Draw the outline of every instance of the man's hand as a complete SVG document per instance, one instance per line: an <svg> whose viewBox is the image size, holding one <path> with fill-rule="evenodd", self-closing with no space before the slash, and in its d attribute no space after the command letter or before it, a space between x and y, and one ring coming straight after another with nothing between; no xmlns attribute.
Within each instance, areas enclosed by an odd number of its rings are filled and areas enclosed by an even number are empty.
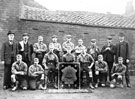
<svg viewBox="0 0 135 99"><path fill-rule="evenodd" d="M107 47L106 50L110 50L110 47Z"/></svg>
<svg viewBox="0 0 135 99"><path fill-rule="evenodd" d="M1 61L1 64L4 64L5 62L6 61Z"/></svg>
<svg viewBox="0 0 135 99"><path fill-rule="evenodd" d="M20 71L22 72L19 72L20 75L24 75L24 72Z"/></svg>
<svg viewBox="0 0 135 99"><path fill-rule="evenodd" d="M129 63L129 59L127 59L126 62Z"/></svg>

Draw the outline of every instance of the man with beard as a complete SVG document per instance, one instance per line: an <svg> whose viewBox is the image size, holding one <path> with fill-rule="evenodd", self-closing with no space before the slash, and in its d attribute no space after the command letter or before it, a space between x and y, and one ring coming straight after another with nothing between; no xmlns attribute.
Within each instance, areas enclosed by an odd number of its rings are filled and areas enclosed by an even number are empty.
<svg viewBox="0 0 135 99"><path fill-rule="evenodd" d="M60 56L62 51L61 44L57 42L58 38L57 35L53 35L52 38L52 43L49 44L53 44L54 48L54 53L58 56L59 60L61 59Z"/></svg>
<svg viewBox="0 0 135 99"><path fill-rule="evenodd" d="M116 52L116 48L115 47L112 43L112 37L110 36L108 36L107 40L107 44L103 46L102 51L101 49L102 56L103 54L104 61L106 61L108 65L109 73L108 71L109 75L109 81L113 80L111 78L111 72L113 65Z"/></svg>
<svg viewBox="0 0 135 99"><path fill-rule="evenodd" d="M123 63L126 67L125 77L127 86L128 87L130 88L131 87L130 84L130 80L128 68L129 58L129 45L127 41L125 41L125 37L124 33L119 33L119 43L116 44L116 56L115 60L116 58L116 63L118 63L118 57L122 57L123 59Z"/></svg>
<svg viewBox="0 0 135 99"><path fill-rule="evenodd" d="M53 52L54 48L54 46L55 45L51 44L49 46L49 52L46 54L45 55L43 59L43 64L45 68L45 72L47 72L45 76L46 76L45 79L45 88L47 88L47 83L53 84L53 85L56 89L58 86L57 85L58 81L57 83L58 77L58 73L57 66L59 61L57 55Z"/></svg>
<svg viewBox="0 0 135 99"><path fill-rule="evenodd" d="M31 64L32 58L33 48L32 44L30 44L28 40L29 38L28 33L24 33L23 36L23 40L19 42L18 46L19 54L23 55L22 56L22 61L26 63L28 67L28 69ZM28 73L28 70L27 71Z"/></svg>
<svg viewBox="0 0 135 99"><path fill-rule="evenodd" d="M33 45L33 49L35 53L35 57L39 59L39 63L42 67L42 61L44 56L47 51L47 48L46 44L43 43L43 38L44 37L40 36L38 38L38 43L36 43Z"/></svg>
<svg viewBox="0 0 135 99"><path fill-rule="evenodd" d="M14 33L10 31L9 31L7 35L8 37L8 41L4 42L2 46L1 53L1 60L4 65L4 76L3 89L6 89L11 88L12 84L11 83L11 67L13 63L16 59L16 54L17 56L18 50L17 44L18 43L14 42Z"/></svg>

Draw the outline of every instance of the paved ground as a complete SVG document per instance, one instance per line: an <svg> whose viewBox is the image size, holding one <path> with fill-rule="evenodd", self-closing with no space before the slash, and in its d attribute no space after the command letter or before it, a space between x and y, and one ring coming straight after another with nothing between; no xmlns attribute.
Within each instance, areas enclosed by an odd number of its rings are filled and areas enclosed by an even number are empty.
<svg viewBox="0 0 135 99"><path fill-rule="evenodd" d="M0 99L135 99L135 77L132 76L131 78L131 82L132 88L126 88L126 87L122 89L120 88L113 89L107 88L99 88L92 91L92 93L73 93L59 94L61 93L57 94L45 93L45 92L40 90L32 91L21 91L21 90L14 92L9 91L11 90L2 90L2 84L0 83ZM0 80L1 83L2 81Z"/></svg>

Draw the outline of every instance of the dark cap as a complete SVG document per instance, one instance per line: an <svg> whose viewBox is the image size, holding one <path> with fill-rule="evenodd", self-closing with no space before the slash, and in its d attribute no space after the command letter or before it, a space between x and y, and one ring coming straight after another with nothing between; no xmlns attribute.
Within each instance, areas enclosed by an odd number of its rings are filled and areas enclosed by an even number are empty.
<svg viewBox="0 0 135 99"><path fill-rule="evenodd" d="M119 37L124 37L125 36L124 33L120 32L119 35Z"/></svg>
<svg viewBox="0 0 135 99"><path fill-rule="evenodd" d="M16 34L14 32L10 31L8 31L7 35L14 34Z"/></svg>
<svg viewBox="0 0 135 99"><path fill-rule="evenodd" d="M57 35L53 35L52 38L57 38Z"/></svg>
<svg viewBox="0 0 135 99"><path fill-rule="evenodd" d="M118 57L118 60L123 60L123 57Z"/></svg>
<svg viewBox="0 0 135 99"><path fill-rule="evenodd" d="M71 38L71 35L66 35L66 38L69 39Z"/></svg>
<svg viewBox="0 0 135 99"><path fill-rule="evenodd" d="M96 39L91 39L91 42L94 43L96 42Z"/></svg>
<svg viewBox="0 0 135 99"><path fill-rule="evenodd" d="M28 33L23 33L22 37L23 36L29 36Z"/></svg>
<svg viewBox="0 0 135 99"><path fill-rule="evenodd" d="M107 38L108 40L112 40L112 36L108 36Z"/></svg>

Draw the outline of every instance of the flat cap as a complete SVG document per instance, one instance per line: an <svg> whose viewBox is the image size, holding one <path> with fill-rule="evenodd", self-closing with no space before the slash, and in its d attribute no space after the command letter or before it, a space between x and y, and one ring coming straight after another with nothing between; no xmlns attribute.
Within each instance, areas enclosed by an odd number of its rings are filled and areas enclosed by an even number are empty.
<svg viewBox="0 0 135 99"><path fill-rule="evenodd" d="M107 38L108 40L112 40L112 36L108 36Z"/></svg>
<svg viewBox="0 0 135 99"><path fill-rule="evenodd" d="M52 38L57 38L57 35L53 35Z"/></svg>
<svg viewBox="0 0 135 99"><path fill-rule="evenodd" d="M8 31L7 35L14 34L16 34L14 32L10 31Z"/></svg>
<svg viewBox="0 0 135 99"><path fill-rule="evenodd" d="M124 37L125 36L124 33L120 32L119 35L119 37Z"/></svg>
<svg viewBox="0 0 135 99"><path fill-rule="evenodd" d="M71 38L71 35L66 35L67 40L68 39Z"/></svg>
<svg viewBox="0 0 135 99"><path fill-rule="evenodd" d="M91 39L91 42L95 43L96 41L96 39Z"/></svg>
<svg viewBox="0 0 135 99"><path fill-rule="evenodd" d="M22 37L23 36L29 36L28 33L23 33Z"/></svg>

